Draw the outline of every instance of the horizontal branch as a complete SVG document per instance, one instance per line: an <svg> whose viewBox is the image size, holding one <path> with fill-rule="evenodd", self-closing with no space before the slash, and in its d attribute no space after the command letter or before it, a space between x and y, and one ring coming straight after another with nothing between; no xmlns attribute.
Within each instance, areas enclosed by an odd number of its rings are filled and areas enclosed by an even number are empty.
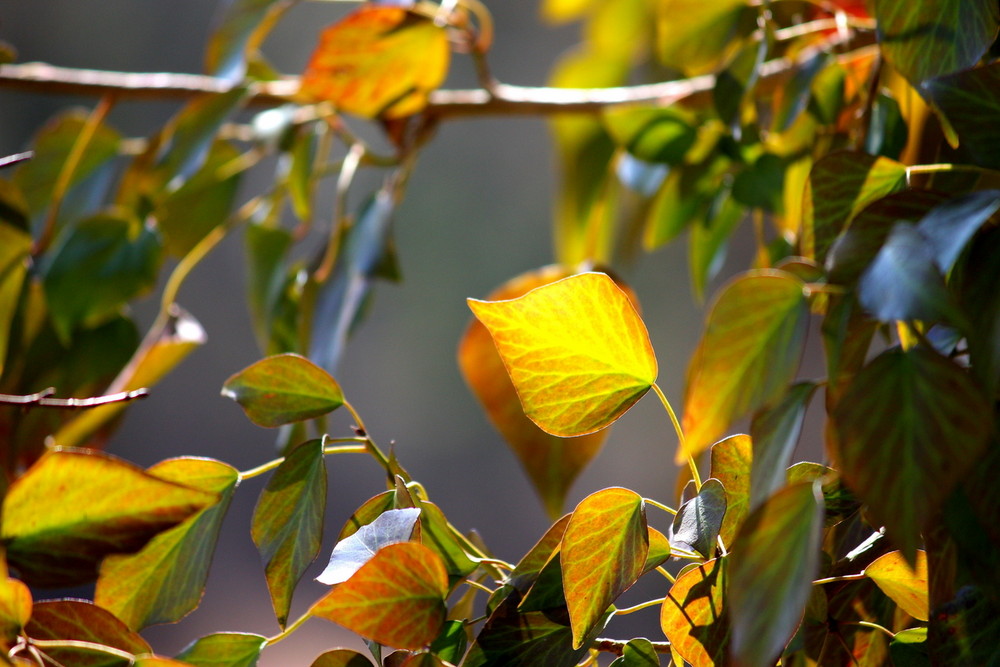
<svg viewBox="0 0 1000 667"><path fill-rule="evenodd" d="M21 395L0 394L0 405L18 406L27 408L32 407L81 409L92 408L112 403L125 402L147 397L149 391L144 388L102 396L83 398L53 398L54 388L49 388L35 394Z"/></svg>

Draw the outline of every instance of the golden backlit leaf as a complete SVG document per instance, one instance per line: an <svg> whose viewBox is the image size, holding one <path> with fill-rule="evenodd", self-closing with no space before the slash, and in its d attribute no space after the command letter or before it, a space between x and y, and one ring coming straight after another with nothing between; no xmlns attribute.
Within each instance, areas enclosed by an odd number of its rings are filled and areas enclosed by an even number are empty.
<svg viewBox="0 0 1000 667"><path fill-rule="evenodd" d="M900 551L893 551L878 558L865 569L864 574L873 580L879 588L901 608L916 619L925 622L929 619L928 573L927 557L925 550L916 550L916 568L912 569Z"/></svg>

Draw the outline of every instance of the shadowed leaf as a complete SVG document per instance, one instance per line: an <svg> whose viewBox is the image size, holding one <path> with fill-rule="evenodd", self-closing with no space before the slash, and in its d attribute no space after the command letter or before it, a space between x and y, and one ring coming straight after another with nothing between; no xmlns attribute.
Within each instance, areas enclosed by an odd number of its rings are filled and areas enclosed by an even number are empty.
<svg viewBox="0 0 1000 667"><path fill-rule="evenodd" d="M371 661L363 655L354 651L347 649L335 649L325 652L320 655L311 663L310 667L372 667Z"/></svg>
<svg viewBox="0 0 1000 667"><path fill-rule="evenodd" d="M418 650L430 644L438 635L445 620L448 585L447 573L441 560L425 546L413 541L385 546L347 581L337 586L313 606L314 615L333 621L364 637L395 648Z"/></svg>
<svg viewBox="0 0 1000 667"><path fill-rule="evenodd" d="M990 168L1000 168L1000 138L992 129L1000 118L1000 63L995 62L985 66L973 68L924 82L920 88L943 117L946 130L951 129L957 136L961 150L968 154L976 164ZM981 0L973 4L981 4Z"/></svg>
<svg viewBox="0 0 1000 667"><path fill-rule="evenodd" d="M661 628L675 650L694 667L726 667L730 665L729 654L730 620L726 597L727 558L719 558L697 565L678 576L661 608L660 624Z"/></svg>
<svg viewBox="0 0 1000 667"><path fill-rule="evenodd" d="M536 289L517 299L491 302L468 299L470 308L491 333L528 416L545 431L558 436L582 435L605 428L618 418L646 393L656 378L657 366L646 328L628 297L605 273L583 273Z"/></svg>
<svg viewBox="0 0 1000 667"><path fill-rule="evenodd" d="M30 235L4 222L0 222L0 375L2 375L10 341L11 325L21 292L22 284L28 269L27 261L32 245L32 239Z"/></svg>
<svg viewBox="0 0 1000 667"><path fill-rule="evenodd" d="M894 667L932 667L927 646L927 628L921 627L908 629L896 633L889 647L890 654Z"/></svg>
<svg viewBox="0 0 1000 667"><path fill-rule="evenodd" d="M627 642L623 649L622 655L611 663L611 667L660 667L660 662L659 657L653 645L648 639L642 638L636 638Z"/></svg>
<svg viewBox="0 0 1000 667"><path fill-rule="evenodd" d="M337 543L332 552L329 563L316 580L323 584L334 585L346 581L380 549L389 545L409 541L421 512L417 507L385 511L370 523L363 526L355 533Z"/></svg>
<svg viewBox="0 0 1000 667"><path fill-rule="evenodd" d="M928 621L929 614L927 558L924 550L918 550L916 557L916 568L910 568L900 551L895 551L885 554L877 559L865 568L864 574L873 580L883 592L912 617L921 621Z"/></svg>
<svg viewBox="0 0 1000 667"><path fill-rule="evenodd" d="M65 599L39 602L34 607L31 619L25 627L25 634L36 640L76 640L108 646L137 655L151 653L152 649L144 639L130 630L109 612L85 600ZM127 664L122 658L81 648L69 647L63 648L47 647L44 652L63 664L78 667L116 667Z"/></svg>
<svg viewBox="0 0 1000 667"><path fill-rule="evenodd" d="M249 633L221 632L201 637L179 653L175 658L195 667L256 667L259 656L267 641L264 636Z"/></svg>
<svg viewBox="0 0 1000 667"><path fill-rule="evenodd" d="M343 405L344 399L339 385L328 373L304 357L290 353L268 357L231 376L223 386L222 394L234 400L243 407L251 421L260 426L275 427L324 415Z"/></svg>
<svg viewBox="0 0 1000 667"><path fill-rule="evenodd" d="M785 472L800 435L807 406L817 386L811 382L800 382L791 386L785 396L775 405L756 414L751 423L751 435L753 439L753 453L749 483L748 511L755 508L784 484Z"/></svg>
<svg viewBox="0 0 1000 667"><path fill-rule="evenodd" d="M751 472L754 455L754 444L749 436L741 434L729 437L713 445L711 451L711 460L710 476L720 482L725 489L724 517L718 533L727 546L731 545L736 532L750 510Z"/></svg>
<svg viewBox="0 0 1000 667"><path fill-rule="evenodd" d="M919 222L917 227L932 250L935 264L945 274L950 272L968 242L978 230L1000 210L1000 190L987 190L975 192L949 200L937 206L926 214Z"/></svg>
<svg viewBox="0 0 1000 667"><path fill-rule="evenodd" d="M697 495L683 504L678 511L668 533L672 548L697 553L706 559L714 554L720 529L727 510L727 495L726 490L718 479L708 479L702 486Z"/></svg>

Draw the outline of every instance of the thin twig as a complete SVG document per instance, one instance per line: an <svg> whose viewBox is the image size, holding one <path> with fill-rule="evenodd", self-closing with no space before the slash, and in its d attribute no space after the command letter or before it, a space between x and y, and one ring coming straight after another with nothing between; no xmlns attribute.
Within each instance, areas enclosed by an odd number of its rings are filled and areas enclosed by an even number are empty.
<svg viewBox="0 0 1000 667"><path fill-rule="evenodd" d="M81 398L53 398L54 388L48 388L43 391L27 395L0 394L0 405L7 405L25 407L87 409L113 403L125 402L146 397L149 392L144 388L95 397Z"/></svg>
<svg viewBox="0 0 1000 667"><path fill-rule="evenodd" d="M605 638L596 638L591 646L598 651L621 656L628 641L626 640L621 640ZM670 642L650 642L657 653L670 653Z"/></svg>

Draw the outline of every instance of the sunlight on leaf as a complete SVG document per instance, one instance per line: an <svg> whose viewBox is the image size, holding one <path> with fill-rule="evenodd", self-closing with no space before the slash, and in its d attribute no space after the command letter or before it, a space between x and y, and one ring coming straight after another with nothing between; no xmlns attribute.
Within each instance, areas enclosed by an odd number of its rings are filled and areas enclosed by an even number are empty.
<svg viewBox="0 0 1000 667"><path fill-rule="evenodd" d="M611 663L610 667L660 667L660 659L652 643L648 639L642 638L636 638L627 642L623 649L622 655Z"/></svg>
<svg viewBox="0 0 1000 667"><path fill-rule="evenodd" d="M714 444L711 449L710 460L710 475L721 483L725 491L725 514L718 533L726 546L730 546L737 531L750 510L751 470L754 457L754 444L749 436L741 434L732 436Z"/></svg>
<svg viewBox="0 0 1000 667"><path fill-rule="evenodd" d="M17 636L28 621L31 615L33 603L31 590L22 581L8 576L6 562L0 560L0 645L7 647L11 646L16 640Z"/></svg>
<svg viewBox="0 0 1000 667"><path fill-rule="evenodd" d="M234 400L243 407L251 421L260 426L275 427L324 415L343 405L344 397L338 384L328 373L304 357L294 354L282 354L266 358L229 377L223 386L222 394Z"/></svg>
<svg viewBox="0 0 1000 667"><path fill-rule="evenodd" d="M421 510L416 508L386 510L372 522L363 526L355 533L337 543L333 550L328 565L315 580L327 585L334 585L346 581L384 546L405 542L410 540Z"/></svg>
<svg viewBox="0 0 1000 667"><path fill-rule="evenodd" d="M874 561L864 569L864 574L873 580L879 588L901 608L916 619L922 621L929 621L928 581L927 558L925 550L917 550L916 568L910 568L900 551L895 551L885 554Z"/></svg>
<svg viewBox="0 0 1000 667"><path fill-rule="evenodd" d="M582 435L605 428L618 418L649 390L656 378L657 365L645 326L628 297L605 273L584 273L538 288L517 299L491 302L468 299L469 305L479 320L489 329L528 416L545 431L558 436Z"/></svg>
<svg viewBox="0 0 1000 667"><path fill-rule="evenodd" d="M661 608L660 625L672 646L692 667L720 667L729 664L728 657L730 630L730 617L726 602L727 557L708 561L692 568L680 575L672 586Z"/></svg>
<svg viewBox="0 0 1000 667"><path fill-rule="evenodd" d="M198 639L176 656L178 660L196 667L256 667L261 652L266 645L266 637L257 634L230 632L221 632L207 635Z"/></svg>
<svg viewBox="0 0 1000 667"><path fill-rule="evenodd" d="M325 100L332 102L339 110L369 118L380 116L391 118L415 114L426 104L428 94L442 83L447 73L450 55L446 30L430 19L399 7L367 5L325 30L302 78L301 95L314 101Z"/></svg>

